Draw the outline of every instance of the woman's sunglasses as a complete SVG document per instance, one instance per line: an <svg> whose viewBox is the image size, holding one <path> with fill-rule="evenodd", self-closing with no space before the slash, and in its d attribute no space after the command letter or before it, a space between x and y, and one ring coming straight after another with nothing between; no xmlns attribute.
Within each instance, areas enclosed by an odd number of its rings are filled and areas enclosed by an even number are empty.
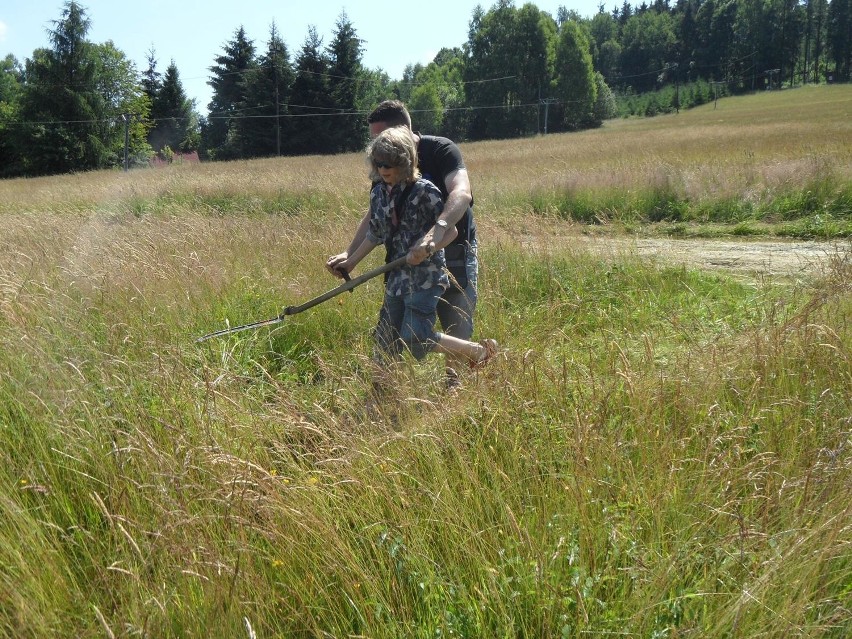
<svg viewBox="0 0 852 639"><path fill-rule="evenodd" d="M377 169L390 169L397 168L393 165L391 165L387 163L374 161L374 165L375 165Z"/></svg>

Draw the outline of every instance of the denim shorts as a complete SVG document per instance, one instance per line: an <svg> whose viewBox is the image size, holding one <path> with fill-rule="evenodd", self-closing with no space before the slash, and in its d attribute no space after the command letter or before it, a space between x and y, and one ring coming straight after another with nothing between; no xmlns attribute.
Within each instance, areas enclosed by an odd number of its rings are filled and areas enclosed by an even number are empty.
<svg viewBox="0 0 852 639"><path fill-rule="evenodd" d="M374 335L379 352L386 357L397 358L405 351L410 351L415 360L421 360L435 348L438 338L435 328L438 300L443 291L442 287L437 286L426 289L422 289L400 296L385 295L378 322Z"/></svg>
<svg viewBox="0 0 852 639"><path fill-rule="evenodd" d="M462 291L453 285L445 291L438 303L437 313L443 332L459 339L470 340L474 330L473 317L477 301L477 286L478 266L477 247L475 243L467 248L466 259L467 285Z"/></svg>

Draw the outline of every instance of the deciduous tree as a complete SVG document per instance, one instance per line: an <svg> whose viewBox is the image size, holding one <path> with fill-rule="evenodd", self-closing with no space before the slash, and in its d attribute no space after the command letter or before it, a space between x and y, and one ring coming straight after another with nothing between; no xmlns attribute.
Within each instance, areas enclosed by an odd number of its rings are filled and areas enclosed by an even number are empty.
<svg viewBox="0 0 852 639"><path fill-rule="evenodd" d="M654 88L660 71L664 68L666 63L674 60L676 40L673 19L669 13L660 13L645 10L637 13L628 19L624 25L622 35L622 51L621 66L623 82L638 91L646 91Z"/></svg>
<svg viewBox="0 0 852 639"><path fill-rule="evenodd" d="M848 81L852 78L852 0L831 0L828 10L828 47L834 64L837 80Z"/></svg>
<svg viewBox="0 0 852 639"><path fill-rule="evenodd" d="M467 126L466 97L464 79L465 60L463 51L459 48L452 49L443 48L427 66L419 65L409 67L411 73L406 73L411 90L409 100L415 106L412 116L414 127L430 134L443 135L457 141L467 138Z"/></svg>
<svg viewBox="0 0 852 639"><path fill-rule="evenodd" d="M0 177L15 175L22 170L20 152L14 141L19 124L23 69L17 59L9 53L4 59L0 60Z"/></svg>
<svg viewBox="0 0 852 639"><path fill-rule="evenodd" d="M475 14L471 23L465 68L465 77L469 104L474 110L469 131L471 138L502 138L535 133L538 127L538 112L542 91L546 91L552 76L553 60L557 29L554 19L530 3L517 10L511 0L500 0L489 12L481 15Z"/></svg>
<svg viewBox="0 0 852 639"><path fill-rule="evenodd" d="M555 96L559 100L558 107L554 110L565 128L569 130L600 125L600 121L595 118L594 112L597 90L589 44L584 32L576 21L570 20L562 24L556 49L553 89Z"/></svg>

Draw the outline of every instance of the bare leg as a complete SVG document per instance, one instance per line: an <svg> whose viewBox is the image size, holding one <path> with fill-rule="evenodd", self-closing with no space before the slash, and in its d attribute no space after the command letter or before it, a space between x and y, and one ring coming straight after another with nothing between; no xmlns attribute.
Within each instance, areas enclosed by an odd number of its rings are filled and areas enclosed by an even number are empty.
<svg viewBox="0 0 852 639"><path fill-rule="evenodd" d="M496 341L492 340L483 340L479 343L464 340L441 333L436 345L435 351L447 355L448 362L451 356L455 362L464 362L470 365L474 365L485 362L489 359L496 353L497 345Z"/></svg>

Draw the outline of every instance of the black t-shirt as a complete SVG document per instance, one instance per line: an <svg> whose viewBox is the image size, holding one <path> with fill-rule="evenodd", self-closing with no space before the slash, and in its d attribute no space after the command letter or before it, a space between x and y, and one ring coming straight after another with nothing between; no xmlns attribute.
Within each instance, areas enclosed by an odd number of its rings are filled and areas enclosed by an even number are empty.
<svg viewBox="0 0 852 639"><path fill-rule="evenodd" d="M466 169L461 153L457 145L447 138L438 136L422 135L418 133L419 138L418 149L418 166L423 177L436 185L440 190L445 201L448 196L446 177L450 174L458 170ZM472 208L468 207L467 211L457 224L458 236L454 243L464 243L474 240L476 236Z"/></svg>

